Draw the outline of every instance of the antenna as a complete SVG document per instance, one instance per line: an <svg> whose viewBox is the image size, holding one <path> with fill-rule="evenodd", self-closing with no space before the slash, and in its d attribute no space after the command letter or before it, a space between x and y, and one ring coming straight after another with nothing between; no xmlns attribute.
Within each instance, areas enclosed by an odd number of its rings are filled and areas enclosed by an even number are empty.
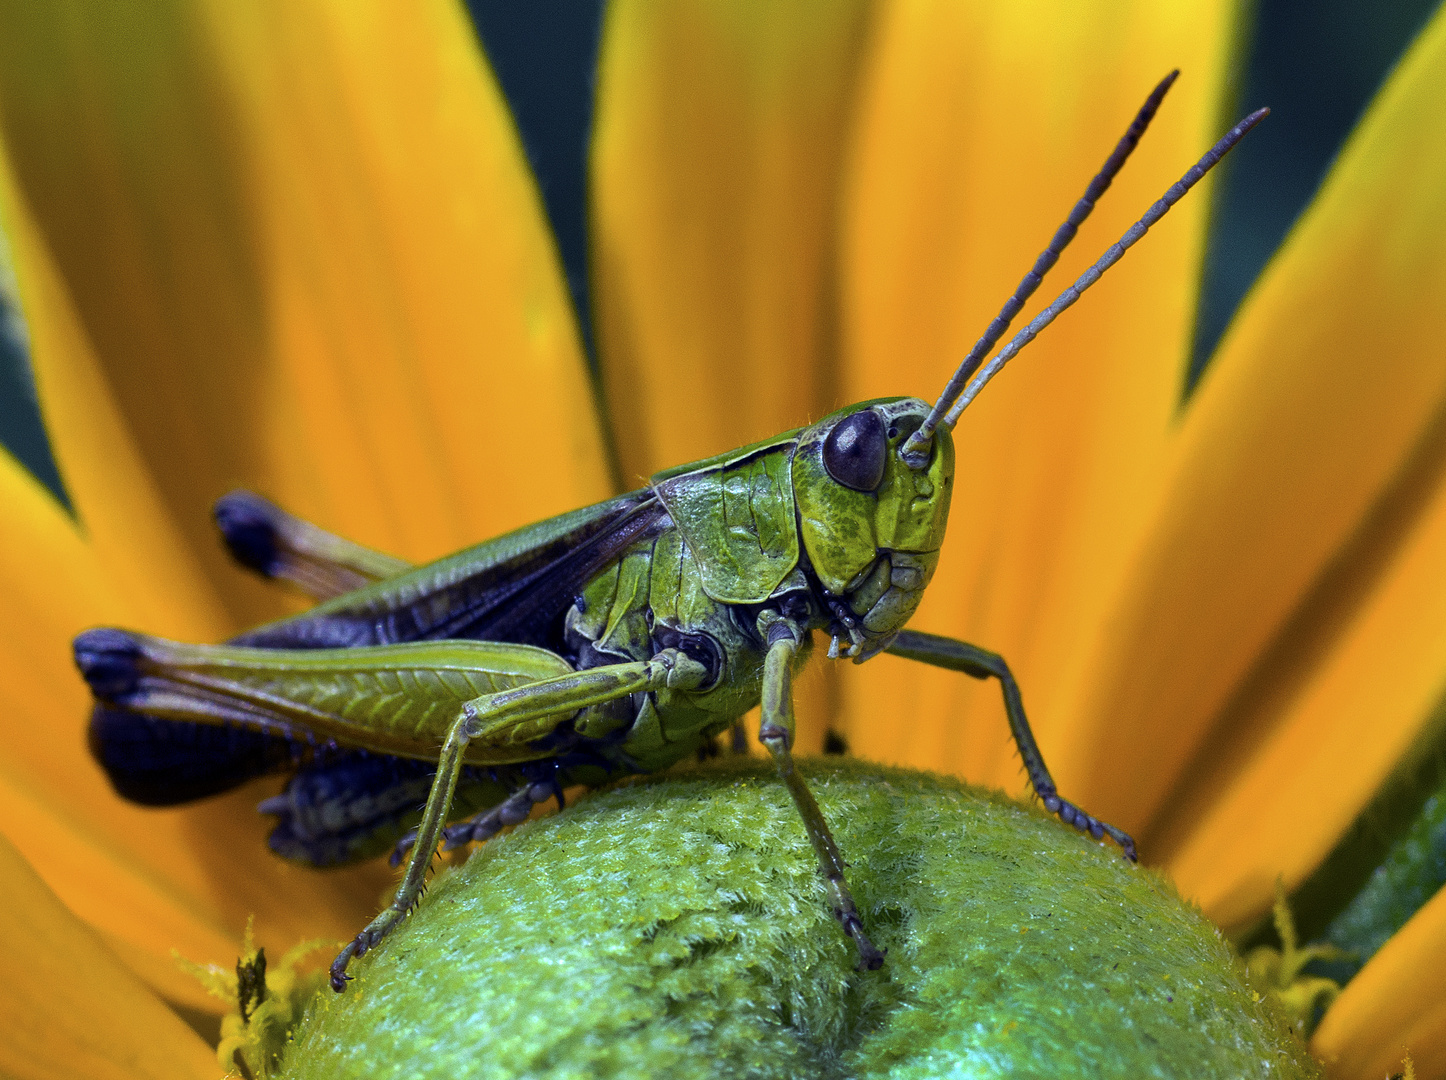
<svg viewBox="0 0 1446 1080"><path fill-rule="evenodd" d="M1261 108L1243 119L1223 137L1193 166L1089 269L1070 287L1024 328L972 379L942 422L952 429L964 409L1007 362L1070 306L1134 245L1137 241L1256 125L1270 113L1269 108Z"/></svg>
<svg viewBox="0 0 1446 1080"><path fill-rule="evenodd" d="M906 442L902 450L905 462L912 468L922 468L927 462L925 449L942 417L988 353L1007 330L1024 303L1036 290L1094 208L1097 201L1108 189L1153 119L1164 97L1180 74L1177 68L1161 80L1147 98L1127 130L1052 239L950 379L922 425Z"/></svg>

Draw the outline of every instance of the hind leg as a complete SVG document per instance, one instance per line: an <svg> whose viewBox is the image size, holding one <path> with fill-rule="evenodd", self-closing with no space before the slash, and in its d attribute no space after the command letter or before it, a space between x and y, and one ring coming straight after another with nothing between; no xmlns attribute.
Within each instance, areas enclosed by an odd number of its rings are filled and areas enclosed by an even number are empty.
<svg viewBox="0 0 1446 1080"><path fill-rule="evenodd" d="M436 776L411 849L403 879L392 902L337 956L330 968L330 983L337 992L345 990L350 959L364 954L382 940L417 902L435 850L444 830L457 780L470 743L476 741L483 746L504 746L535 736L537 723L573 716L581 708L638 693L697 687L709 676L706 667L677 650L667 649L646 661L603 666L468 700L452 725L441 750ZM520 812L524 799L530 809L534 785L528 786L503 803L510 815Z"/></svg>

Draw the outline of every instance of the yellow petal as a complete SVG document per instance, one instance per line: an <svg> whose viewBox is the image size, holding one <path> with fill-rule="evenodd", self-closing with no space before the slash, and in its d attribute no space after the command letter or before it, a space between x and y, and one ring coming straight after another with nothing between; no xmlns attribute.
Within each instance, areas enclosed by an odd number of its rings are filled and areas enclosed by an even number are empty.
<svg viewBox="0 0 1446 1080"><path fill-rule="evenodd" d="M609 490L598 427L557 258L509 116L460 6L440 0L394 7L307 0L271 8L216 2L139 10L14 4L0 14L0 117L20 188L47 239L109 382L172 516L245 619L276 610L260 591L248 595L216 546L206 514L210 501L232 485L251 485L351 536L415 559L434 556L508 527L601 497Z"/></svg>
<svg viewBox="0 0 1446 1080"><path fill-rule="evenodd" d="M266 822L254 813L254 803L277 787L274 780L186 809L152 811L118 800L87 751L83 732L90 708L89 694L70 662L69 637L75 629L101 622L126 622L136 613L49 494L7 454L0 457L0 603L0 827L69 907L126 948L149 954L148 971L166 978L161 987L173 998L185 992L168 972L172 947L199 961L233 963L247 916L255 912L262 943L280 949L308 937L349 937L367 919L391 874L382 866L369 866L340 874L309 871L277 860L265 846Z"/></svg>
<svg viewBox="0 0 1446 1080"><path fill-rule="evenodd" d="M77 531L49 498L11 473L6 482L27 489L15 496L26 507L5 523L18 543L20 530L33 529L30 553L12 552L17 559L46 559L43 573L24 562L9 562L0 573L16 575L12 588L33 595L28 607L43 610L49 590L66 589L69 601L89 610L78 624L50 618L57 635L38 639L58 652L68 652L69 638L87 625L106 620L133 620L163 635L204 639L227 634L227 616L178 531L135 445L47 245L14 182L4 145L0 145L0 222L11 243L20 298L28 330L30 354L61 473L81 526ZM27 642L35 643L39 628L23 622ZM66 579L82 573L95 575L83 584Z"/></svg>
<svg viewBox="0 0 1446 1080"><path fill-rule="evenodd" d="M843 340L848 397L906 393L933 399L1074 204L1157 81L1175 66L1183 73L1132 159L1025 315L1061 291L1217 138L1235 6L1227 3L1078 5L1043 1L1023 4L898 4L881 10L877 51L862 96L862 116L845 215ZM1066 791L1074 790L1075 763L1061 745L1064 707L1142 518L1142 495L1154 482L1188 357L1208 195L1196 191L972 404L956 431L960 476L940 568L915 624L921 629L955 635L1002 653L1018 675L1041 745ZM849 741L865 756L959 772L974 780L1017 787L1020 772L1003 724L998 687L886 659L847 679Z"/></svg>
<svg viewBox="0 0 1446 1080"><path fill-rule="evenodd" d="M383 865L375 863L343 872L322 872L284 863L265 847L266 828L252 808L261 795L254 786L237 795L183 810L145 810L117 802L102 825L90 823L77 807L55 805L7 769L0 769L0 829L78 916L97 929L134 971L167 998L206 1011L223 1007L175 969L172 950L192 960L229 966L239 953L241 933L249 916L255 914L259 941L275 952L305 939L347 940L367 922L388 892L393 874Z"/></svg>
<svg viewBox="0 0 1446 1080"><path fill-rule="evenodd" d="M6 752L0 787L5 832L69 906L106 934L128 958L145 958L145 971L170 998L210 1006L175 970L169 955L174 947L197 959L230 963L247 916L258 913L263 934L280 946L303 936L347 936L364 920L386 875L373 867L339 879L286 867L265 850L263 825L245 800L175 811L144 810L119 801L85 748L84 731L91 700L70 659L70 638L82 628L99 624L141 625L182 636L210 638L222 634L227 622L167 519L147 474L134 453L62 282L13 187L0 182L6 224L14 243L19 283L52 422L71 434L61 447L61 463L85 522L84 535L38 484L7 455L0 463L0 501L7 509L0 535L0 695L0 733Z"/></svg>
<svg viewBox="0 0 1446 1080"><path fill-rule="evenodd" d="M1441 473L1428 445L1446 402L1446 367L1439 362L1444 321L1438 299L1446 290L1446 119L1440 88L1446 84L1446 17L1439 13L1384 87L1344 150L1317 198L1255 288L1189 406L1162 497L1120 603L1107 616L1111 634L1089 660L1089 678L1072 719L1073 750L1087 766L1080 793L1094 812L1136 830L1156 816L1198 749L1216 738L1215 724L1251 724L1261 715L1232 704L1234 694L1270 695L1273 681L1288 683L1299 650L1339 632L1345 614L1371 593L1359 575L1381 573L1381 565L1331 565L1386 538L1394 524L1381 506L1399 484L1424 483L1410 472L1415 455L1428 454L1427 486ZM1335 593L1318 625L1292 623L1322 577ZM1348 777L1354 757L1339 764Z"/></svg>
<svg viewBox="0 0 1446 1080"><path fill-rule="evenodd" d="M56 898L9 844L0 838L0 907L6 912L1 929L6 975L0 982L0 1011L5 1017L5 1037L0 1040L0 1074L20 1080L83 1077L93 1080L216 1076L217 1066L212 1052L193 1031L146 989Z"/></svg>
<svg viewBox="0 0 1446 1080"><path fill-rule="evenodd" d="M65 530L53 505L44 529L17 515L7 605L7 749L15 748L10 803L30 807L10 828L55 886L154 973L177 945L195 959L229 963L247 914L257 912L260 936L283 945L302 937L351 935L373 906L388 872L375 867L337 876L288 867L267 852L254 789L189 810L145 811L118 803L82 747L87 698L68 661L68 638L89 624L112 621L195 638L219 636L187 582L187 557L165 530L168 515L183 531L237 612L272 611L273 600L237 601L238 573L223 563L205 515L211 497L245 482L371 542L421 557L607 494L600 439L553 248L508 117L460 10L441 2L389 12L322 2L288 5L282 14L235 6L67 17L60 7L1 10L0 118L17 176L23 287L47 418L91 545ZM110 894L134 897L123 907L102 902Z"/></svg>
<svg viewBox="0 0 1446 1080"><path fill-rule="evenodd" d="M113 579L50 496L22 467L6 454L0 458L0 505L7 507L0 529L0 740L5 748L0 771L0 818L5 832L68 904L108 928L172 936L154 944L163 956L172 945L188 944L198 933L211 944L225 940L213 927L198 926L189 912L176 910L177 900L159 869L191 861L190 846L156 828L157 815L120 803L86 750L84 732L90 708L89 694L70 661L69 635L88 625L125 619L136 612L116 590ZM119 902L121 895L146 898Z"/></svg>
<svg viewBox="0 0 1446 1080"><path fill-rule="evenodd" d="M731 449L815 419L839 400L827 370L834 344L832 275L839 175L850 101L863 39L865 4L858 0L815 0L784 5L712 3L696 0L661 5L624 0L609 7L601 51L593 151L593 259L598 343L625 485L633 485L659 468Z"/></svg>
<svg viewBox="0 0 1446 1080"><path fill-rule="evenodd" d="M1441 477L1438 445L1433 491L1398 490L1386 516L1421 517L1403 539L1376 515L1373 549L1350 548L1351 558L1337 563L1349 582L1345 593L1317 588L1311 613L1341 620L1333 637L1314 656L1308 637L1287 659L1275 657L1274 678L1251 684L1255 692L1230 713L1230 730L1218 732L1192 766L1185 785L1172 794L1168 813L1156 831L1150 857L1162 860L1183 893L1199 902L1212 919L1228 929L1244 927L1269 908L1277 875L1293 890L1317 867L1432 722L1446 686L1446 478ZM1340 611L1366 582L1375 586L1356 611Z"/></svg>
<svg viewBox="0 0 1446 1080"><path fill-rule="evenodd" d="M1446 891L1440 891L1389 940L1350 982L1326 1014L1311 1042L1311 1052L1327 1063L1327 1074L1334 1080L1370 1080L1400 1072L1403 1055L1409 1051L1418 1077L1446 1076Z"/></svg>

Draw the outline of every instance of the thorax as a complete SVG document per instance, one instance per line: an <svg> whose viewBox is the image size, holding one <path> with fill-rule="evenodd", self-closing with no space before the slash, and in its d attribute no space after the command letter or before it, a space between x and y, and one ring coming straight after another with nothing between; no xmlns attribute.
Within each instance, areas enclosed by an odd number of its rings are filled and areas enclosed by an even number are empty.
<svg viewBox="0 0 1446 1080"><path fill-rule="evenodd" d="M564 639L571 659L579 669L649 658L664 648L678 648L705 663L717 676L699 690L637 695L608 708L587 711L576 723L580 735L615 742L617 753L632 767L647 771L661 768L692 753L759 702L765 649L752 624L757 617L753 606L724 603L710 597L704 587L704 568L678 528L672 527L631 547L622 557L588 582L564 617Z"/></svg>

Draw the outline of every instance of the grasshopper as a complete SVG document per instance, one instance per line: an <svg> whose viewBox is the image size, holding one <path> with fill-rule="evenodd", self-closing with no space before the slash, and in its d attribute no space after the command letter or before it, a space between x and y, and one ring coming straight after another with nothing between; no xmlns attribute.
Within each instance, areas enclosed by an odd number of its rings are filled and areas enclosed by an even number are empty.
<svg viewBox="0 0 1446 1080"><path fill-rule="evenodd" d="M1030 731L1017 684L1002 656L960 641L905 629L940 560L955 474L951 431L964 407L1008 360L1084 291L1266 114L1264 109L1238 124L1078 281L988 362L982 363L1128 158L1177 74L1158 84L1073 211L932 406L914 397L864 401L754 445L659 473L639 490L516 531L418 567L331 535L246 492L220 499L215 518L240 563L301 588L321 602L301 614L262 625L220 645L183 644L116 629L89 629L74 640L75 659L96 700L89 731L91 749L122 797L165 806L212 795L266 773L291 772L286 790L258 807L279 819L269 843L281 855L320 867L392 851L393 863L408 862L394 900L337 955L330 972L333 989L344 990L349 962L382 941L418 900L435 850L485 840L569 786L659 770L699 752L761 701L760 737L795 803L821 866L827 903L857 949L860 969L877 969L885 957L867 936L827 822L792 759L792 674L810 656L814 630L829 635L828 657L864 662L882 651L1000 683L1009 726L1034 791L1048 811L1097 839L1109 835L1133 862L1133 839L1061 797Z"/></svg>

